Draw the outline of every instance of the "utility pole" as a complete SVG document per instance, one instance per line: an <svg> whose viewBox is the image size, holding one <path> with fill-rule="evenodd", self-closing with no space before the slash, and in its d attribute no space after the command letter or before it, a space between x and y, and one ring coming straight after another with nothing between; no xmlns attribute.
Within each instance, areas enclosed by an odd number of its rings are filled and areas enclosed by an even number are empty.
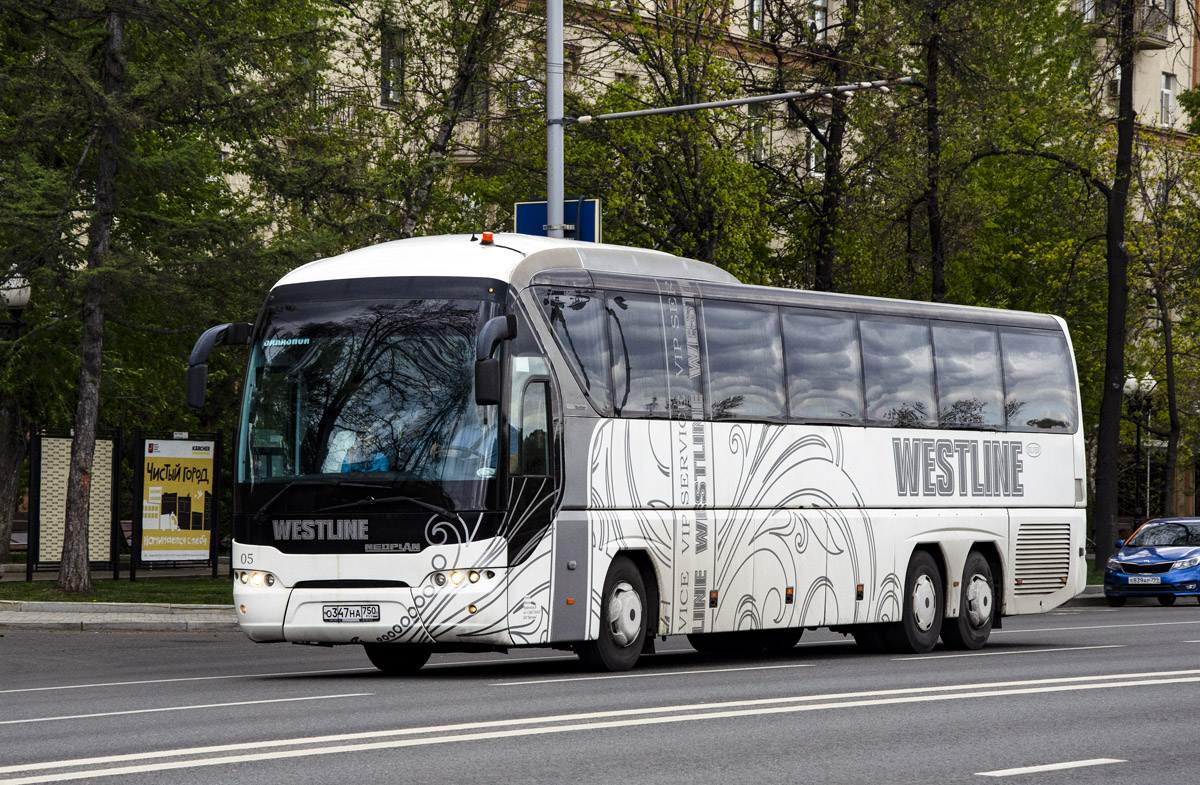
<svg viewBox="0 0 1200 785"><path fill-rule="evenodd" d="M563 58L563 0L547 0L547 39L546 106L547 142L547 236L553 238L564 238L564 129L563 106L564 77Z"/></svg>

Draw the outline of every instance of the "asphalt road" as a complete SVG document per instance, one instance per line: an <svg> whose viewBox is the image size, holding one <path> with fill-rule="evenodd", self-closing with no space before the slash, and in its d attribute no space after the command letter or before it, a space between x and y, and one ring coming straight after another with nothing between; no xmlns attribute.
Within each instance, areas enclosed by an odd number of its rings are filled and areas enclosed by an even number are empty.
<svg viewBox="0 0 1200 785"><path fill-rule="evenodd" d="M848 638L822 631L808 633L788 654L733 657L702 655L673 638L631 672L612 675L589 674L567 653L529 649L503 655L438 655L415 677L387 677L372 669L359 649L254 644L234 633L46 632L7 630L0 639L0 783L52 782L173 783L472 783L946 783L1001 781L1017 783L1171 783L1193 781L1197 765L1195 718L1200 696L1200 605L1189 602L1168 609L1143 603L1116 610L1095 604L1066 607L1046 615L1009 618L981 653L935 652L917 657L860 654Z"/></svg>

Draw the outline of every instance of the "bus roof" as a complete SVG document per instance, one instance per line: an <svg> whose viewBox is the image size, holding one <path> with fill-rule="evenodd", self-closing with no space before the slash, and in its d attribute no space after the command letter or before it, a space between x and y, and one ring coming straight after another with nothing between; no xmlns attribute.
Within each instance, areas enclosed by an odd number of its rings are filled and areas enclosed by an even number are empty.
<svg viewBox="0 0 1200 785"><path fill-rule="evenodd" d="M553 269L582 269L607 272L737 284L735 277L716 266L658 251L621 246L555 239L512 233L494 233L492 245L483 245L478 234L419 237L382 243L309 263L287 274L276 283L276 287L298 284L349 279L419 276L438 276L502 280L522 289L536 272Z"/></svg>
<svg viewBox="0 0 1200 785"><path fill-rule="evenodd" d="M272 289L294 285L341 281L435 276L500 280L522 290L537 276L537 282L603 288L654 287L653 278L696 282L694 292L707 297L902 316L985 322L1065 330L1065 323L1057 316L1001 309L745 285L727 271L710 264L654 250L511 233L492 233L493 244L484 245L481 233L418 237L377 244L306 264L286 274Z"/></svg>

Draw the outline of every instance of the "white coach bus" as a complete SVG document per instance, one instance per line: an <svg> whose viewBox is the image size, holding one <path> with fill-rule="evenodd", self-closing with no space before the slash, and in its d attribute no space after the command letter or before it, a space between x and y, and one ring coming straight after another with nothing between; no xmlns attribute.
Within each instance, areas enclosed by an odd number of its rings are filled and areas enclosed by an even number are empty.
<svg viewBox="0 0 1200 785"><path fill-rule="evenodd" d="M1044 612L1077 595L1085 585L1085 459L1075 364L1065 324L1055 316L748 286L713 266L653 251L507 234L410 238L303 265L274 285L255 323L214 326L196 343L189 369L188 404L203 403L209 353L219 344L251 344L237 444L233 531L234 600L241 629L255 641L363 645L371 662L389 673L418 669L432 653L540 646L575 650L591 668L630 669L659 636L683 635L702 652L793 647L806 627L849 632L863 648L913 652L982 647L1005 615Z"/></svg>

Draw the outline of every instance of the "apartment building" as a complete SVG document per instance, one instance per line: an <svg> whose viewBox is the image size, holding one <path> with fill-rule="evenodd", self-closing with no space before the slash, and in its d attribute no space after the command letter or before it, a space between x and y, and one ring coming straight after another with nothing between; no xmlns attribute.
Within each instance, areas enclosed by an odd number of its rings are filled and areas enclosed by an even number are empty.
<svg viewBox="0 0 1200 785"><path fill-rule="evenodd" d="M1181 132L1187 124L1176 101L1179 94L1200 84L1200 48L1196 23L1200 3L1195 0L1141 0L1137 6L1134 19L1137 51L1134 60L1134 106L1141 127L1168 132ZM1075 9L1095 35L1098 47L1108 47L1115 34L1117 8L1114 0L1073 0ZM1115 107L1119 86L1116 73L1105 74L1104 92L1107 100Z"/></svg>

